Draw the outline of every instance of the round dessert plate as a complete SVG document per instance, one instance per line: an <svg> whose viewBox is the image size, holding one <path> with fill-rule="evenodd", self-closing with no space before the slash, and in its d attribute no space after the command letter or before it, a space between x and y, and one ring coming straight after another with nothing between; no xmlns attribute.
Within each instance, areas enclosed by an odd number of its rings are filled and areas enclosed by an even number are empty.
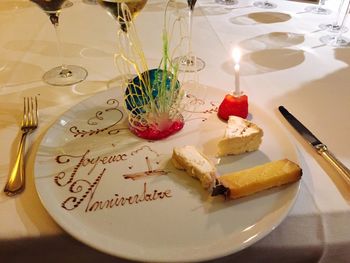
<svg viewBox="0 0 350 263"><path fill-rule="evenodd" d="M216 158L217 143L224 133L226 123L217 118L217 108L225 94L221 91L210 88L201 88L199 93L188 91L186 98L188 107L184 110L185 126L181 131L165 139L157 141L149 141L138 138L129 131L127 119L123 106L123 93L121 89L110 89L97 94L76 105L62 115L48 130L38 148L35 163L35 184L42 203L54 220L68 233L85 244L109 254L133 260L159 262L187 262L213 259L237 252L251 245L265 236L278 226L287 215L295 200L299 189L299 182L286 186L264 191L254 195L236 200L226 200L221 196L211 197L209 193L202 188L199 182L182 171L175 169L171 162L172 151L175 146L194 145L205 154L216 162L219 174L239 170L275 160L286 158L297 162L297 154L287 135L262 109L258 108L251 102L249 119L261 127L264 131L263 143L258 151L233 157Z"/></svg>

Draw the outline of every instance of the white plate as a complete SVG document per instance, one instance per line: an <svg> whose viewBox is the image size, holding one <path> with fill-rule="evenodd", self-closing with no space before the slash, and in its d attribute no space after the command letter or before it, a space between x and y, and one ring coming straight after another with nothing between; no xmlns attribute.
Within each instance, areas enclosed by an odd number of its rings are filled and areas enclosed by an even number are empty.
<svg viewBox="0 0 350 263"><path fill-rule="evenodd" d="M225 124L217 118L216 108L224 96L223 91L206 88L202 88L199 95L188 96L188 105L196 105L193 114L186 113L187 120L183 130L164 140L152 142L137 138L129 132L122 104L122 96L120 89L111 89L98 94L78 104L61 116L47 132L42 141L37 153L35 167L35 181L38 193L44 206L61 227L77 239L101 251L124 258L146 261L175 261L179 262L205 260L219 257L236 252L254 243L272 231L286 216L294 202L299 188L299 183L266 191L249 197L226 202L222 197L211 198L201 187L198 181L175 169L170 162L173 146L190 144L195 145L209 156L215 156L217 140L223 135ZM234 157L222 158L218 164L218 171L222 173L253 166L273 160L285 158L297 161L296 152L283 130L270 119L262 109L256 108L251 102L250 107L251 119L264 129L263 142L259 151ZM127 179L122 175L131 175L141 176L136 180ZM124 196L125 204L116 203L116 197L120 202ZM148 170L159 170L146 176Z"/></svg>

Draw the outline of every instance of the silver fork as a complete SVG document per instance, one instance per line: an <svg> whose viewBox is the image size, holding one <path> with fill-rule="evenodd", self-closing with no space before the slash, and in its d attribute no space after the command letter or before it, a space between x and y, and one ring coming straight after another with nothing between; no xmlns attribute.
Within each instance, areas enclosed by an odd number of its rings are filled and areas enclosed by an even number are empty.
<svg viewBox="0 0 350 263"><path fill-rule="evenodd" d="M25 144L28 133L29 134L38 127L38 105L36 97L24 97L24 105L23 116L22 120L21 127L22 134L18 151L15 163L10 175L7 183L4 189L4 191L8 196L12 196L22 192L25 187L25 162L24 158L25 152Z"/></svg>

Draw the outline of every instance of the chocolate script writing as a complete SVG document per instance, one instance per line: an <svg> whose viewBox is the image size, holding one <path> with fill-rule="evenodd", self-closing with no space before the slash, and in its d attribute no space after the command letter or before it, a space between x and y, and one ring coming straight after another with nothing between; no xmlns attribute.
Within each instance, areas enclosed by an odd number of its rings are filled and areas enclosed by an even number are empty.
<svg viewBox="0 0 350 263"><path fill-rule="evenodd" d="M87 174L91 174L99 164L105 165L121 161L127 161L127 156L125 153L107 156L87 157L91 150L87 150L83 155L76 155L78 156L70 155L60 155L56 157L56 163L61 164L68 163L75 160L77 164L74 166L73 170L68 178L66 178L66 172L63 171L56 175L54 179L56 184L60 186L64 186L71 183L74 179L77 172L80 168L90 166L90 169ZM66 179L66 182L63 181Z"/></svg>
<svg viewBox="0 0 350 263"><path fill-rule="evenodd" d="M135 205L144 202L149 202L168 198L172 198L171 190L167 189L163 191L160 191L156 189L150 190L147 188L147 184L148 183L144 182L143 189L142 193L138 193L129 195L124 195L114 194L114 197L106 200L100 201L102 200L93 201L93 198L95 190L93 192L90 197L90 199L86 207L85 212L89 212L94 211L119 207L126 205Z"/></svg>
<svg viewBox="0 0 350 263"><path fill-rule="evenodd" d="M88 149L84 154L78 155L70 155L66 154L56 156L56 163L73 167L60 172L53 178L57 186L64 188L68 190L69 196L62 202L61 207L68 211L73 210L85 203L85 212L93 212L106 209L121 207L127 205L136 205L143 202L150 202L164 199L171 198L172 194L170 189L161 190L157 189L149 189L147 182L144 182L143 189L130 194L128 193L111 193L111 198L101 200L96 197L97 191L102 180L108 173L105 166L109 164L127 161L137 154L144 150L159 155L148 146L144 146L130 153L120 153L111 155L91 157ZM141 172L139 171L132 175L137 175L141 178L156 174L157 175L167 175L166 171L160 169L156 170L152 170L151 164L147 155L145 159L149 170ZM98 176L94 175L98 173Z"/></svg>

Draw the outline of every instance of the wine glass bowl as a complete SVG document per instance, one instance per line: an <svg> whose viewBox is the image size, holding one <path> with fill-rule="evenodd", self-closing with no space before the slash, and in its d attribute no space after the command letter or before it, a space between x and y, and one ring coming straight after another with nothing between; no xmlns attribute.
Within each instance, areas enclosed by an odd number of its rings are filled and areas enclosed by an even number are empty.
<svg viewBox="0 0 350 263"><path fill-rule="evenodd" d="M133 18L134 18L139 14L146 4L148 0L97 0L97 1L107 12L110 15L115 19L122 14L121 11L121 4L124 3L126 4L132 17Z"/></svg>
<svg viewBox="0 0 350 263"><path fill-rule="evenodd" d="M58 86L66 86L75 84L85 80L88 74L86 70L80 66L72 65L66 65L62 62L63 58L61 48L61 42L59 32L59 18L62 8L66 8L72 6L72 2L65 0L29 0L34 3L47 14L51 22L55 29L56 34L58 51L61 62L61 66L56 67L46 72L43 76L43 81L51 85Z"/></svg>
<svg viewBox="0 0 350 263"><path fill-rule="evenodd" d="M127 33L127 23L129 22L139 14L146 4L148 0L97 0L98 4L105 9L108 14L114 19L118 21L120 25L122 30ZM122 3L126 4L128 8L128 12L124 12L123 10ZM131 17L128 17L130 13Z"/></svg>

